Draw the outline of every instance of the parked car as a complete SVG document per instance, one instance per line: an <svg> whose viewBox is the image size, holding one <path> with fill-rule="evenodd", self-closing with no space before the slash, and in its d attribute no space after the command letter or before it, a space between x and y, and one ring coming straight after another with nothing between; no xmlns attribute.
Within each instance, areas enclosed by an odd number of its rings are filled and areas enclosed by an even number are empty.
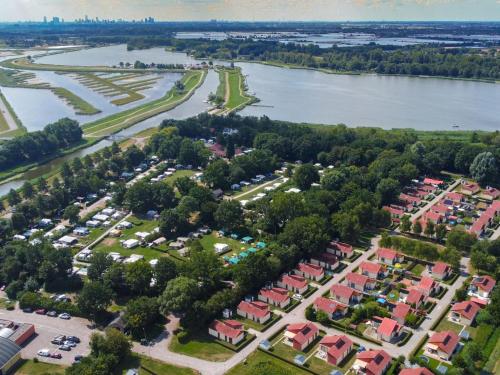
<svg viewBox="0 0 500 375"><path fill-rule="evenodd" d="M77 363L79 363L83 358L83 356L81 355L76 355L74 358L74 362Z"/></svg>
<svg viewBox="0 0 500 375"><path fill-rule="evenodd" d="M21 310L25 313L32 313L33 311L33 309L29 307L25 307L27 308L24 308Z"/></svg>
<svg viewBox="0 0 500 375"><path fill-rule="evenodd" d="M65 339L71 341L75 343L80 343L80 339L78 337L74 336L69 336Z"/></svg>
<svg viewBox="0 0 500 375"><path fill-rule="evenodd" d="M58 338L54 338L51 342L52 344L57 345L63 345L65 341L63 340L65 339Z"/></svg>
<svg viewBox="0 0 500 375"><path fill-rule="evenodd" d="M48 311L46 315L50 317L57 317L57 312L55 311Z"/></svg>
<svg viewBox="0 0 500 375"><path fill-rule="evenodd" d="M148 340L144 338L140 340L140 344L144 346L149 346L150 344L149 340Z"/></svg>
<svg viewBox="0 0 500 375"><path fill-rule="evenodd" d="M50 352L49 349L42 349L37 352L38 357L39 356L44 357L48 357L50 356Z"/></svg>
<svg viewBox="0 0 500 375"><path fill-rule="evenodd" d="M66 345L62 345L57 349L64 351L71 351L71 347Z"/></svg>
<svg viewBox="0 0 500 375"><path fill-rule="evenodd" d="M44 315L46 314L46 310L44 309L39 309L35 310L35 313L40 315Z"/></svg>
<svg viewBox="0 0 500 375"><path fill-rule="evenodd" d="M293 299L298 301L302 301L303 297L301 294L294 294L292 297Z"/></svg>
<svg viewBox="0 0 500 375"><path fill-rule="evenodd" d="M63 345L68 346L74 348L72 347L76 347L77 344L76 343L72 341L67 340L65 341L64 341Z"/></svg>
<svg viewBox="0 0 500 375"><path fill-rule="evenodd" d="M61 313L60 315L59 313L59 318L62 319L67 320L71 319L71 318L70 314L66 313Z"/></svg>
<svg viewBox="0 0 500 375"><path fill-rule="evenodd" d="M62 358L62 354L60 353L51 353L50 356L51 358L60 359Z"/></svg>

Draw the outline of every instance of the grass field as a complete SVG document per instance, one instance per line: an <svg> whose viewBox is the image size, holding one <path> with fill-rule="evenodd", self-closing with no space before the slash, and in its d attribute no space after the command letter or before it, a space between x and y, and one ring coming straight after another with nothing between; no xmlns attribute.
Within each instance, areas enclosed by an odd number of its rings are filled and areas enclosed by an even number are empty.
<svg viewBox="0 0 500 375"><path fill-rule="evenodd" d="M219 243L228 244L231 250L224 255L230 256L234 253L238 254L243 251L249 248L250 246L243 244L239 241L226 237L218 237L215 231L210 234L204 236L199 240L204 249L208 251L214 251L214 244Z"/></svg>
<svg viewBox="0 0 500 375"><path fill-rule="evenodd" d="M310 373L286 362L280 360L262 351L258 350L250 355L245 361L239 364L225 374L230 375L248 375L265 374L294 375L310 375Z"/></svg>
<svg viewBox="0 0 500 375"><path fill-rule="evenodd" d="M225 98L224 108L219 114L226 114L243 109L245 105L249 104L256 99L246 94L244 77L240 68L236 68L234 69L223 69L220 73L221 80L217 92L219 93L222 84L224 88L224 95L220 95Z"/></svg>
<svg viewBox="0 0 500 375"><path fill-rule="evenodd" d="M183 344L178 341L177 335L173 335L169 349L174 352L198 358L216 362L225 361L234 355L234 352L215 342L213 338L207 334L209 332L200 332L194 336L191 336L187 342Z"/></svg>
<svg viewBox="0 0 500 375"><path fill-rule="evenodd" d="M188 71L181 80L184 85L184 91L179 91L174 87L162 98L145 104L104 118L92 123L87 124L82 127L86 137L93 137L100 138L115 133L120 130L126 128L146 119L170 110L188 99L203 82L206 76L206 71L201 71Z"/></svg>
<svg viewBox="0 0 500 375"><path fill-rule="evenodd" d="M52 364L41 362L36 363L32 360L28 360L22 359L20 365L14 373L16 375L25 375L44 374L57 375L65 373L65 367L56 364Z"/></svg>
<svg viewBox="0 0 500 375"><path fill-rule="evenodd" d="M56 95L60 98L64 99L67 103L75 109L77 115L93 115L101 112L100 110L94 107L89 103L80 97L68 90L60 87L57 87L52 89L55 95Z"/></svg>
<svg viewBox="0 0 500 375"><path fill-rule="evenodd" d="M158 227L158 221L145 220L132 216L126 220L134 224L133 228L122 230L122 234L119 238L107 237L105 238L92 249L97 252L104 252L108 253L112 252L116 252L124 256L129 256L133 254L143 255L146 261L168 255L165 253L151 248L138 246L138 247L131 249L127 249L122 246L120 242L121 240L125 240L133 238L137 238L135 234L137 232L146 232L151 233L154 228ZM166 245L164 250L166 251Z"/></svg>
<svg viewBox="0 0 500 375"><path fill-rule="evenodd" d="M17 116L14 111L12 107L3 94L0 91L0 100L14 121L17 129L13 130L9 130L9 126L7 122L6 114L0 111L0 135L3 137L13 137L18 136L24 134L26 130Z"/></svg>
<svg viewBox="0 0 500 375"><path fill-rule="evenodd" d="M438 325L435 330L435 331L439 332L449 330L459 334L462 329L462 326L453 322L449 321L446 316L445 316Z"/></svg>

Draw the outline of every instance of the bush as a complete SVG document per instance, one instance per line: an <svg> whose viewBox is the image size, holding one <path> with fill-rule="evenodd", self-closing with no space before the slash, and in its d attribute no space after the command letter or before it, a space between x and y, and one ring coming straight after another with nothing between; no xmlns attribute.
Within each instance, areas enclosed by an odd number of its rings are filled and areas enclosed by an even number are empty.
<svg viewBox="0 0 500 375"><path fill-rule="evenodd" d="M186 331L181 331L177 334L177 338L180 344L186 344L188 341L189 337L189 333Z"/></svg>

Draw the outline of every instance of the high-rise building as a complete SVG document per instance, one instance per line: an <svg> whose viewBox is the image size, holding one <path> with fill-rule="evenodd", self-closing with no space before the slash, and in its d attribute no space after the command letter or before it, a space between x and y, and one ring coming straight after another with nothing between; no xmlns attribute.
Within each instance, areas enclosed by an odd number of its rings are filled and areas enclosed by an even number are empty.
<svg viewBox="0 0 500 375"><path fill-rule="evenodd" d="M47 23L47 18L45 15L43 18L43 23Z"/></svg>

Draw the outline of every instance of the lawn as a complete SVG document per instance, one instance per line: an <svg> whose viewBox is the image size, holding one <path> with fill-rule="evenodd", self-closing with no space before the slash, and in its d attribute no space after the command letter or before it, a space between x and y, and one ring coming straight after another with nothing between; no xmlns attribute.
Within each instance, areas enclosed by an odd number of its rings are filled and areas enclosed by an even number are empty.
<svg viewBox="0 0 500 375"><path fill-rule="evenodd" d="M245 91L244 78L241 69L226 69L223 71L225 76L224 79L226 88L225 90L225 97L228 99L225 103L225 112L229 112L242 109L246 104L248 104L254 100L254 98L250 96L246 95ZM226 92L229 88L229 93Z"/></svg>
<svg viewBox="0 0 500 375"><path fill-rule="evenodd" d="M28 360L22 359L20 365L14 373L16 375L25 375L44 374L57 375L65 373L65 367L60 365L47 363L43 362L35 362L32 360Z"/></svg>
<svg viewBox="0 0 500 375"><path fill-rule="evenodd" d="M462 329L462 325L457 324L448 320L447 316L445 316L438 325L435 330L435 331L439 332L443 331L450 330L458 334L460 333Z"/></svg>
<svg viewBox="0 0 500 375"><path fill-rule="evenodd" d="M245 329L247 330L251 328L257 331L262 331L265 329L263 328L268 328L276 323L281 317L282 316L271 313L271 317L266 323L262 324L261 324L250 319L247 319L240 316L236 314L234 319L239 321L244 324Z"/></svg>
<svg viewBox="0 0 500 375"><path fill-rule="evenodd" d="M436 368L441 364L449 368L451 368L451 367L448 363L444 362L441 361L426 355L425 353L424 355L424 349L420 349L422 350L419 350L416 357L419 358L420 356L424 356L429 359L428 365L434 373L435 372Z"/></svg>
<svg viewBox="0 0 500 375"><path fill-rule="evenodd" d="M96 245L93 250L97 252L101 251L106 253L115 252L119 253L124 256L129 256L132 254L144 255L145 260L149 260L161 257L162 256L166 256L166 253L153 248L141 247L140 246L132 249L126 249L121 245L120 240L125 240L138 237L134 236L136 232L152 232L154 228L158 227L158 222L153 220L140 219L134 216L132 216L125 220L134 224L133 228L122 230L122 234L119 238L107 237Z"/></svg>
<svg viewBox="0 0 500 375"><path fill-rule="evenodd" d="M153 359L149 357L138 355L133 355L130 359L120 364L120 368L123 368L122 373L125 374L128 369L139 369L139 375L163 374L176 375L194 375L198 373L192 369L180 367L160 361Z"/></svg>
<svg viewBox="0 0 500 375"><path fill-rule="evenodd" d="M214 245L217 243L221 243L229 245L230 251L225 253L228 257L234 253L238 254L250 247L249 245L243 244L240 241L232 239L228 237L218 237L217 232L213 231L211 234L203 236L200 240L200 242L204 249L210 251L214 251Z"/></svg>
<svg viewBox="0 0 500 375"><path fill-rule="evenodd" d="M189 177L193 176L196 172L192 170L178 170L175 172L170 176L165 178L163 181L170 185L171 185L178 179L184 177Z"/></svg>
<svg viewBox="0 0 500 375"><path fill-rule="evenodd" d="M425 266L419 263L415 265L411 270L412 273L417 276L420 276L425 269Z"/></svg>
<svg viewBox="0 0 500 375"><path fill-rule="evenodd" d="M356 358L356 354L358 346L356 344L353 349L349 355L339 364L342 366L336 366L332 365L325 361L315 356L311 357L306 363L310 366L308 368L313 371L320 374L328 374L334 369L339 370L343 373L346 373L352 366ZM314 351L318 349L319 345L317 345Z"/></svg>
<svg viewBox="0 0 500 375"><path fill-rule="evenodd" d="M170 344L169 349L174 352L198 358L216 362L220 362L225 361L234 355L233 351L219 344L206 332L199 332L195 335L191 335L186 343L180 343L176 334L174 335Z"/></svg>
<svg viewBox="0 0 500 375"><path fill-rule="evenodd" d="M257 350L247 357L247 359L226 373L228 375L245 375L266 374L273 375L277 374L284 375L310 375L310 373L288 363L280 360L260 350Z"/></svg>

